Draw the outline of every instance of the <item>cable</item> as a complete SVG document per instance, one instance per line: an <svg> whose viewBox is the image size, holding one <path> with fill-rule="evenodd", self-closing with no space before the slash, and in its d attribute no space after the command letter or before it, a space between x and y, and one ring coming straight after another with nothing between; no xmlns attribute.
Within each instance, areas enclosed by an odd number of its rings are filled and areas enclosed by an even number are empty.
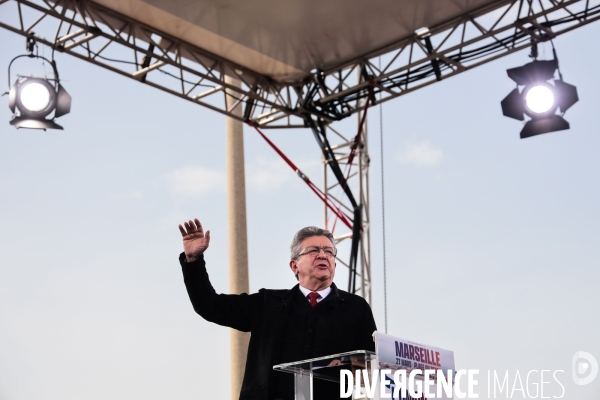
<svg viewBox="0 0 600 400"><path fill-rule="evenodd" d="M383 138L383 117L382 102L379 105L379 119L380 130L381 174L381 187L382 195L381 193L382 203L382 226L383 248L383 276L384 280L383 284L384 292L384 320L385 332L387 335L388 329L387 306L387 285L386 262L385 217L385 211L384 178L384 161ZM381 71L381 56L379 56L379 68ZM381 92L380 94L380 100L381 98Z"/></svg>
<svg viewBox="0 0 600 400"><path fill-rule="evenodd" d="M194 82L188 81L182 78L160 68L157 68L157 70L164 74L189 84L194 85L201 87L214 88L215 86L208 85L202 84L197 84ZM131 65L139 65L135 62L127 61L123 60L119 60L106 57L92 51L89 52L97 58L100 58L107 61L126 64Z"/></svg>
<svg viewBox="0 0 600 400"><path fill-rule="evenodd" d="M201 87L211 88L215 88L215 86L208 85L202 84L198 84L194 82L188 81L171 73L160 68L157 68L157 70L166 75L170 76L183 82L191 85L195 85Z"/></svg>
<svg viewBox="0 0 600 400"><path fill-rule="evenodd" d="M294 171L324 203L348 228L353 229L353 219L339 209L336 210L335 206L330 198L309 179L286 155L252 122L249 119L246 123L255 129L267 143Z"/></svg>
<svg viewBox="0 0 600 400"><path fill-rule="evenodd" d="M560 66L558 62L558 59L557 54L555 49L554 44L552 40L550 40L550 42L552 46L552 50L554 59L557 61L557 70L559 75L559 79L562 81L563 81L563 77L561 72L560 70Z"/></svg>
<svg viewBox="0 0 600 400"><path fill-rule="evenodd" d="M90 54L94 55L95 58L100 58L107 61L113 62L126 64L133 65L139 65L135 62L113 59L106 57L103 56L90 50L89 49Z"/></svg>

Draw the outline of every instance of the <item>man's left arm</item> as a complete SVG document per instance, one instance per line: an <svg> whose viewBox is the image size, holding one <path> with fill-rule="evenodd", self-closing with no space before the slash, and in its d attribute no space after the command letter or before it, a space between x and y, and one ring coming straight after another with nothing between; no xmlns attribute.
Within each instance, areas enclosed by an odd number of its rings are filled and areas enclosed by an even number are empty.
<svg viewBox="0 0 600 400"><path fill-rule="evenodd" d="M369 305L365 299L362 315L362 319L360 337L361 346L360 349L375 351L375 344L373 338L373 332L377 330L376 324L373 315L372 311Z"/></svg>

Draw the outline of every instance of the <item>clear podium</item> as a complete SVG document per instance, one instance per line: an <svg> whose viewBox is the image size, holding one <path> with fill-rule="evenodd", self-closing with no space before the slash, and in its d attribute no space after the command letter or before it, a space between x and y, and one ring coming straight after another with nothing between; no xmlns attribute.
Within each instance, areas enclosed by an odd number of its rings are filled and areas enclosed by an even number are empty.
<svg viewBox="0 0 600 400"><path fill-rule="evenodd" d="M294 362L275 365L273 369L277 371L294 374L295 392L295 400L313 400L313 379L319 379L340 383L340 370L349 370L354 374L356 369L372 369L372 363L376 361L376 356L374 352L363 350L349 352ZM351 399L358 398L364 398L364 393L357 393L354 387Z"/></svg>

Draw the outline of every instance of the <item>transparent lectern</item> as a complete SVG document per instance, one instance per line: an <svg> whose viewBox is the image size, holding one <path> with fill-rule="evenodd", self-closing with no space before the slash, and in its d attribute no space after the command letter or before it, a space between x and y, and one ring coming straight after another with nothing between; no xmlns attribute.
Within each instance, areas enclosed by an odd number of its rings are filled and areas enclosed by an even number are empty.
<svg viewBox="0 0 600 400"><path fill-rule="evenodd" d="M280 364L273 367L275 371L285 372L294 374L295 389L295 400L313 400L313 379L320 379L340 383L340 370L347 370L352 371L353 376L356 369L366 369L370 370L372 366L372 361L376 360L376 356L374 352L363 350L354 351L289 363ZM358 398L364 398L364 393L356 393L356 388L353 388L351 399Z"/></svg>

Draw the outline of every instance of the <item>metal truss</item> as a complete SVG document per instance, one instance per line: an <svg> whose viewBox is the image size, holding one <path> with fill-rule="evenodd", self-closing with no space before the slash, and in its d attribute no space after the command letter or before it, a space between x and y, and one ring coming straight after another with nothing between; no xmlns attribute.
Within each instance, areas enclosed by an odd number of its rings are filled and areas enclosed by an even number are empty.
<svg viewBox="0 0 600 400"><path fill-rule="evenodd" d="M371 86L374 93L373 104L384 102L530 46L531 42L543 42L600 18L600 0L500 0L487 7L432 27L424 27L410 36L330 70L316 70L301 81L290 83L279 82L217 56L88 0L0 0L0 27L33 39L54 49L123 75L234 118L249 121L261 128L307 127L311 125L307 118L320 120L327 124L347 117L363 109ZM242 88L234 87L225 82L226 74L242 81ZM234 109L241 106L244 110L241 117ZM237 100L228 103L225 96L234 96Z"/></svg>
<svg viewBox="0 0 600 400"><path fill-rule="evenodd" d="M349 258L345 258L343 253L338 254L337 261L349 270L348 291L363 296L371 305L371 259L369 181L369 162L367 120L359 115L357 127L362 130L357 142L356 137L349 137L334 129L331 125L327 127L329 145L334 157L344 174L345 182L353 193L357 193L356 208L345 194L338 179L333 175L331 167L332 159L324 155L322 159L323 163L323 192L340 210L354 215L353 224L353 229L348 229L328 207L324 207L324 227L333 232L337 244L347 241L352 240Z"/></svg>
<svg viewBox="0 0 600 400"><path fill-rule="evenodd" d="M309 86L308 93L313 95L305 103L314 106L314 113L336 121L362 109L358 100L366 98L373 89L377 99L373 104L384 102L479 66L483 64L528 47L535 43L548 41L559 35L600 19L600 1L566 0L513 0L509 1L499 1L485 8L433 27L424 27L416 31L414 35L330 71L317 71ZM362 83L353 77L353 72L362 74Z"/></svg>
<svg viewBox="0 0 600 400"><path fill-rule="evenodd" d="M336 233L338 244L352 238L349 260L339 257L337 261L349 268L348 290L359 294L371 302L369 183L369 165L366 111L369 106L387 101L538 43L547 41L600 18L600 0L500 0L486 7L434 26L424 27L408 37L329 70L315 70L297 82L279 82L203 50L88 0L0 0L0 26L52 48L198 104L259 128L284 128L311 127L323 154L324 170L324 197L336 207L325 207L325 226ZM334 130L331 123L361 112L365 116L358 121L363 133L352 139ZM228 75L242 82L241 88L228 84ZM342 213L351 217L341 224L337 218Z"/></svg>
<svg viewBox="0 0 600 400"><path fill-rule="evenodd" d="M321 119L317 125L308 120L322 151L323 173L323 193L330 203L324 206L324 227L335 234L336 245L351 238L349 259L343 258L342 253L338 253L337 261L348 268L348 292L359 294L371 304L370 208L369 197L369 168L370 160L368 150L367 112L373 96L372 87L368 98L364 100L364 111L357 115L357 132L355 136L349 137L334 129L331 125L327 126ZM361 80L362 76L357 74L357 80ZM351 218L341 218L352 214Z"/></svg>

